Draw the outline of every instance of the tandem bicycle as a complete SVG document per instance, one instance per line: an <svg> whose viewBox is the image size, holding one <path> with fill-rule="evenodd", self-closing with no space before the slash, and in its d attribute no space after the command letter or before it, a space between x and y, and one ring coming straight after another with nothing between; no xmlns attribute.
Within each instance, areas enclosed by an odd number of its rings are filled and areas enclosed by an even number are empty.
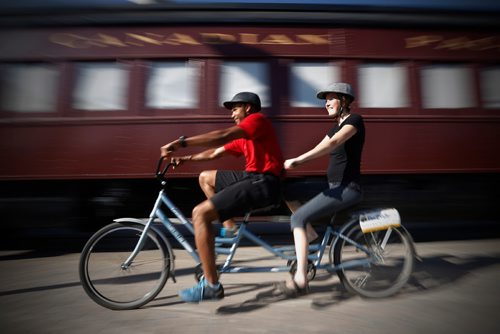
<svg viewBox="0 0 500 334"><path fill-rule="evenodd" d="M139 308L154 299L162 290L169 278L175 283L175 256L165 230L190 254L195 263L195 278L200 281L202 274L199 256L194 248L177 227L179 222L194 236L193 225L176 206L166 191L169 169L174 164L166 163L162 157L157 164L156 175L162 186L148 219L120 218L93 234L82 250L79 263L79 276L84 289L90 298L101 306L115 310L123 310ZM396 293L408 282L413 270L416 253L411 234L401 225L399 213L393 208L352 212L346 222L337 225L335 215L327 225L320 241L309 245L308 269L308 280L314 279L317 270L322 269L337 274L344 288L349 292L369 298L387 297ZM296 272L296 258L293 245L275 246L260 238L248 228L249 219L253 211L246 214L234 237L216 237L216 255L226 257L218 268L219 274L251 272ZM284 262L282 266L234 266L233 262L238 248L244 239L264 249ZM176 222L166 214L166 208L177 218ZM328 261L321 261L328 251Z"/></svg>

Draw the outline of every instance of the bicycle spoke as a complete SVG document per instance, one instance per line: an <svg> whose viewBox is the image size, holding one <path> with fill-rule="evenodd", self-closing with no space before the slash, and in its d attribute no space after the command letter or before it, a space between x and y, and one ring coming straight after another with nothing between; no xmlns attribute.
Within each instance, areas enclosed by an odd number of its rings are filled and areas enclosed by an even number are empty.
<svg viewBox="0 0 500 334"><path fill-rule="evenodd" d="M408 280L413 267L413 252L410 244L411 240L397 228L390 228L386 230L363 233L358 224L353 224L347 230L341 240L336 246L334 252L334 265L339 268L338 274L342 282L347 289L366 297L385 297L397 292ZM369 265L359 265L364 262Z"/></svg>
<svg viewBox="0 0 500 334"><path fill-rule="evenodd" d="M366 282L368 281L369 275L364 275L366 276L361 276L356 278L353 283L355 285L361 287L365 286Z"/></svg>

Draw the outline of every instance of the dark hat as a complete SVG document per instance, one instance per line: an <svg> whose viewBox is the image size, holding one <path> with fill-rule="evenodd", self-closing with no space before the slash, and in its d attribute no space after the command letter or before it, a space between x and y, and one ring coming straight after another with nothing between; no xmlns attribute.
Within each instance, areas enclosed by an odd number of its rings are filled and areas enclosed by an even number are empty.
<svg viewBox="0 0 500 334"><path fill-rule="evenodd" d="M261 110L261 102L259 97L257 94L249 92L240 92L235 95L232 99L232 100L224 102L223 104L225 108L230 109L231 109L233 104L238 103L245 103L252 104L257 112Z"/></svg>
<svg viewBox="0 0 500 334"><path fill-rule="evenodd" d="M334 83L329 85L329 86L322 90L317 93L317 98L320 99L325 99L327 94L330 93L334 93L347 95L351 97L352 101L356 98L355 97L354 92L351 85L347 83Z"/></svg>

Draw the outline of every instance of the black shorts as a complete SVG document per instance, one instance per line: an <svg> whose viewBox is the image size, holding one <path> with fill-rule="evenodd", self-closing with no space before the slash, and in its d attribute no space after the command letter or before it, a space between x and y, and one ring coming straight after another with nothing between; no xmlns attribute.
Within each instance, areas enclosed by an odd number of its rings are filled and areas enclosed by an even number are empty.
<svg viewBox="0 0 500 334"><path fill-rule="evenodd" d="M218 213L220 222L231 218L244 215L251 210L277 204L278 206L281 201L281 178L272 174L250 173L242 171L217 171L215 185L216 194L210 199L214 205Z"/></svg>

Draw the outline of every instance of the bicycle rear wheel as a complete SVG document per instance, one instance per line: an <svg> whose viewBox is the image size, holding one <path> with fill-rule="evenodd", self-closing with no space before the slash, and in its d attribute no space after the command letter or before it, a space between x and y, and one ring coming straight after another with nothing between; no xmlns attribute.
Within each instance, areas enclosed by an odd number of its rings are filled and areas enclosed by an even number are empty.
<svg viewBox="0 0 500 334"><path fill-rule="evenodd" d="M80 257L79 269L80 279L85 291L96 303L109 309L118 310L132 309L140 307L152 300L163 288L169 276L172 256L169 248L161 238L152 229L148 230L144 245L131 264L125 269L123 265L136 246L140 237L143 233L145 226L140 223L113 223L101 229L92 236L85 246Z"/></svg>
<svg viewBox="0 0 500 334"><path fill-rule="evenodd" d="M413 270L415 253L412 240L405 230L396 227L364 234L357 222L347 227L344 233L345 239L341 237L333 250L333 262L337 269L337 273L344 287L350 292L369 298L378 298L391 296L399 291L408 281ZM331 257L332 248L329 253Z"/></svg>

